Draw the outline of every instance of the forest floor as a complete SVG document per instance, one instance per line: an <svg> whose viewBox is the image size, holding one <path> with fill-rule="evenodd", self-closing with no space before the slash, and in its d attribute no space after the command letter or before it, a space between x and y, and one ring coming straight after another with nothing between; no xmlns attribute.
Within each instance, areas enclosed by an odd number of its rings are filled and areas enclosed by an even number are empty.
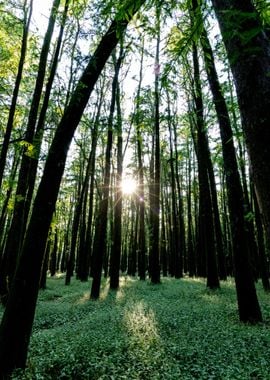
<svg viewBox="0 0 270 380"><path fill-rule="evenodd" d="M28 359L27 371L14 374L13 379L29 379L33 380L66 379L105 379L152 380L165 379L235 380L270 380L270 295L264 293L261 284L256 285L265 322L255 326L239 323L238 318L234 285L233 281L222 282L221 289L216 291L208 291L203 280L186 278L179 280L163 277L161 285L152 285L147 281L143 282L129 277L121 277L121 288L116 292L110 291L108 281L104 279L100 301L89 300L90 284L72 280L71 286L64 286L64 277L48 278L46 290L40 292Z"/></svg>

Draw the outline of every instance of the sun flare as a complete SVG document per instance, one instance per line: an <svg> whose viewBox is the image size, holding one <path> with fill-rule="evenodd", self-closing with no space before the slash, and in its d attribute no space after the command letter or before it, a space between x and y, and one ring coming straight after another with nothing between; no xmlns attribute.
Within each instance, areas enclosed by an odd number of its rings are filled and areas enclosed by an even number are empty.
<svg viewBox="0 0 270 380"><path fill-rule="evenodd" d="M135 193L137 186L136 181L132 178L124 178L121 183L121 187L122 193L126 195L130 195L134 193Z"/></svg>

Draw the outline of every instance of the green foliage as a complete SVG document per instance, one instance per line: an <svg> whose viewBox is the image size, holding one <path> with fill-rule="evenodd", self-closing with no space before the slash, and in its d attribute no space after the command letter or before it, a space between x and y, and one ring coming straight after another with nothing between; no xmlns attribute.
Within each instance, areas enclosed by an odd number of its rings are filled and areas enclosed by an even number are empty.
<svg viewBox="0 0 270 380"><path fill-rule="evenodd" d="M89 283L73 282L69 287L65 287L61 278L48 279L48 289L40 293L30 350L27 371L18 371L14 374L13 379L96 379L200 379L221 379L270 379L270 370L268 364L270 353L270 334L269 330L270 310L268 300L259 285L258 289L266 323L256 326L240 324L238 320L234 287L232 282L222 283L222 290L213 292L206 290L203 280L185 279L180 281L164 278L161 285L156 286L126 277L121 277L121 289L117 292L109 292L107 283L103 283L102 295L99 301L89 301Z"/></svg>
<svg viewBox="0 0 270 380"><path fill-rule="evenodd" d="M263 25L269 28L270 24L270 3L266 0L256 0L255 3L255 5L259 13L262 20Z"/></svg>
<svg viewBox="0 0 270 380"><path fill-rule="evenodd" d="M14 73L16 73L19 57L18 52L20 51L21 25L14 15L13 17L9 12L0 12L1 27L0 32L0 86L1 93L3 88L9 90L8 86L11 84L14 77ZM12 35L12 38L9 37Z"/></svg>
<svg viewBox="0 0 270 380"><path fill-rule="evenodd" d="M27 141L23 140L18 144L23 147L24 147L25 151L24 154L27 156L31 158L36 158L36 155L35 146Z"/></svg>

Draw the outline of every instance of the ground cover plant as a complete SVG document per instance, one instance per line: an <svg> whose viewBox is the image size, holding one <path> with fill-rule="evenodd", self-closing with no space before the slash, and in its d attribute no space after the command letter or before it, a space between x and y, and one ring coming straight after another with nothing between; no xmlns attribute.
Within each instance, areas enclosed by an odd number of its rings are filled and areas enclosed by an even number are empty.
<svg viewBox="0 0 270 380"><path fill-rule="evenodd" d="M264 293L260 284L256 284L264 317L264 323L253 325L239 323L236 304L236 299L233 281L222 282L222 290L208 291L203 280L163 278L161 285L154 285L128 277L121 277L121 287L117 292L109 290L108 281L104 280L102 290L101 299L97 301L89 300L89 283L83 283L74 280L69 287L64 285L64 277L49 278L47 289L40 293L29 353L27 371L16 371L12 379L131 379L198 379L205 380L242 379L270 379L270 317L269 294Z"/></svg>

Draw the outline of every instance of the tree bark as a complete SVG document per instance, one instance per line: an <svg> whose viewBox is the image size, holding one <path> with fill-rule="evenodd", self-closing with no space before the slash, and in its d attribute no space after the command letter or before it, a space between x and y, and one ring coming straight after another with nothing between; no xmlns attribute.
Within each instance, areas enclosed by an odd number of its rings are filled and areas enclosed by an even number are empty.
<svg viewBox="0 0 270 380"><path fill-rule="evenodd" d="M30 22L31 20L33 5L33 0L30 1L29 6L29 10L26 9L27 4L28 0L25 0L24 5L24 20L22 41L21 48L20 57L18 66L18 70L15 82L15 84L12 96L11 105L9 111L8 120L6 129L2 145L0 156L0 188L1 188L5 166L8 149L9 144L12 131L15 114L18 96L22 77L23 70L27 48L28 35Z"/></svg>
<svg viewBox="0 0 270 380"><path fill-rule="evenodd" d="M168 116L167 114L168 122L169 137L170 163L170 169L171 195L172 218L171 229L172 227L171 240L171 253L174 258L175 256L175 277L179 278L183 277L183 258L182 251L183 247L180 244L181 239L179 234L184 232L180 230L180 216L178 213L179 211L177 207L176 185L177 184L176 175L177 177L176 170L177 166L173 163L178 159L177 155L177 151L173 152L174 145L173 142L172 120L169 94L167 89L167 108ZM180 189L179 177L178 179L178 184ZM179 198L180 196L179 192L178 194ZM173 137L176 138L176 136Z"/></svg>
<svg viewBox="0 0 270 380"><path fill-rule="evenodd" d="M112 84L112 92L111 97L110 112L108 120L108 127L107 142L105 158L105 166L104 181L102 191L102 198L100 202L96 223L93 246L92 269L93 280L91 288L91 293L90 297L93 299L99 299L101 281L103 260L104 260L106 252L108 215L108 210L110 189L111 173L111 161L113 138L113 120L115 108L118 79L122 57L120 58L115 66L115 71Z"/></svg>
<svg viewBox="0 0 270 380"><path fill-rule="evenodd" d="M138 186L139 209L139 220L138 243L138 268L139 276L141 280L145 280L146 276L146 250L145 227L145 206L144 183L143 153L143 143L141 130L141 126L142 118L140 114L141 90L143 75L144 48L144 38L142 42L141 52L140 67L138 89L137 88L136 100L135 119L136 129L137 151L138 166L139 188Z"/></svg>
<svg viewBox="0 0 270 380"><path fill-rule="evenodd" d="M263 220L268 236L270 235L270 199L269 195L270 191L270 131L269 127L270 113L269 101L270 97L270 41L261 22L261 20L251 0L212 0L228 55L229 62L233 73L241 116L242 124L249 153L253 177L259 205Z"/></svg>
<svg viewBox="0 0 270 380"><path fill-rule="evenodd" d="M157 27L157 41L156 45L155 68L155 89L154 93L155 99L155 110L154 133L154 182L152 185L153 192L152 215L151 238L151 243L149 251L149 255L151 259L151 282L155 284L160 283L160 251L159 253L160 247L159 240L160 230L159 226L160 222L159 218L160 216L160 119L159 110L160 104L159 95L159 68L160 32L160 9L158 4L156 9Z"/></svg>
<svg viewBox="0 0 270 380"><path fill-rule="evenodd" d="M5 255L7 259L6 273L5 276L8 282L11 282L14 275L18 257L22 246L30 207L27 195L29 184L29 176L34 157L30 157L27 153L27 145L23 152L16 191L16 196L12 220L9 232L8 233L7 242L5 250ZM25 134L25 140L26 144L32 144L35 132L39 106L45 77L47 60L50 45L56 19L56 12L60 4L60 0L54 0L49 20L40 55L38 71L35 86L33 97L31 103L27 126ZM7 297L8 291L8 286L5 290ZM15 235L17 239L13 239Z"/></svg>
<svg viewBox="0 0 270 380"><path fill-rule="evenodd" d="M117 163L116 186L115 196L114 217L113 242L111 247L110 266L110 289L117 289L119 286L119 275L120 267L121 251L122 229L122 193L121 188L123 168L123 152L122 119L121 113L120 94L118 75L117 74L116 87L116 97L117 119L116 134L117 132ZM123 47L121 46L118 59L115 63L115 72L119 72L123 58Z"/></svg>
<svg viewBox="0 0 270 380"><path fill-rule="evenodd" d="M217 266L217 261L215 248L214 231L214 226L211 197L209 173L209 153L203 117L203 108L202 91L200 82L198 57L197 48L193 41L193 54L194 76L194 92L195 112L197 135L197 153L199 177L199 192L200 196L199 201L199 245L206 257L207 281L207 286L211 289L219 288L219 282Z"/></svg>
<svg viewBox="0 0 270 380"><path fill-rule="evenodd" d="M233 142L233 137L231 125L226 103L224 99L215 66L213 53L205 30L203 30L202 39L202 44L206 69L210 86L213 96L214 103L216 110L221 134L223 158L226 180L226 184L230 217L232 239L235 271L235 277L240 321L253 322L261 321L262 318L250 265L250 258L248 254L248 249L246 227L244 217L244 197L237 165L236 154Z"/></svg>

